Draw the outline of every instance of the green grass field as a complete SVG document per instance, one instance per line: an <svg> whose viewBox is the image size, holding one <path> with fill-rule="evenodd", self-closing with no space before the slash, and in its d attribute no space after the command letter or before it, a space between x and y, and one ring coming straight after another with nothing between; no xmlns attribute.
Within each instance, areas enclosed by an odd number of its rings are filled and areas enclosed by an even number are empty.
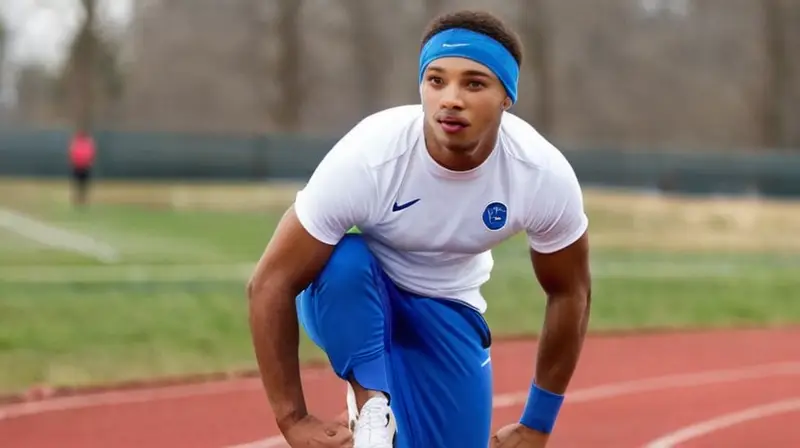
<svg viewBox="0 0 800 448"><path fill-rule="evenodd" d="M35 384L74 385L255 367L246 319L245 281L297 186L290 185L196 185L109 183L96 186L93 206L80 212L70 208L65 183L0 181L0 320L0 393L20 390ZM790 324L800 322L800 277L800 204L738 200L670 198L615 192L586 190L586 197L591 223L594 294L591 330ZM531 270L523 237L511 239L495 250L496 269L484 290L489 302L488 320L496 335L536 333L541 325L544 302ZM305 360L319 359L320 353L304 338L302 354Z"/></svg>

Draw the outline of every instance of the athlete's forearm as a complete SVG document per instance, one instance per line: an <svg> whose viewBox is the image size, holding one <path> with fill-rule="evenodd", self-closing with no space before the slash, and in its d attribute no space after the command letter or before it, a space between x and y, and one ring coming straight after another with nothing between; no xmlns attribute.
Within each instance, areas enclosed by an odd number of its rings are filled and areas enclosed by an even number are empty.
<svg viewBox="0 0 800 448"><path fill-rule="evenodd" d="M287 288L280 288L273 284L271 286L249 287L248 294L250 301L250 328L256 356L263 384L278 425L283 432L286 427L308 415L301 384L298 351L299 343L299 329L294 298ZM270 285L270 282L265 282L261 285Z"/></svg>
<svg viewBox="0 0 800 448"><path fill-rule="evenodd" d="M538 386L553 393L564 394L575 370L581 351L589 320L590 306L590 293L582 297L578 296L574 297L565 296L548 298L543 328L538 349L535 378Z"/></svg>

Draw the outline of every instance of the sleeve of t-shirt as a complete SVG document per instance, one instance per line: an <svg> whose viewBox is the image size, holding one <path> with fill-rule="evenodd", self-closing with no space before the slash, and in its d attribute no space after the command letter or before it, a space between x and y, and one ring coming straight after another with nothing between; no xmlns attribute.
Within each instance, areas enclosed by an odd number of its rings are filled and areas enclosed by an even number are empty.
<svg viewBox="0 0 800 448"><path fill-rule="evenodd" d="M319 164L305 186L297 194L294 206L299 221L312 236L325 244L336 245L352 226L361 226L368 220L376 192L375 184L359 146L364 143L354 130L340 140Z"/></svg>
<svg viewBox="0 0 800 448"><path fill-rule="evenodd" d="M568 247L584 234L588 227L588 218L585 212L581 186L573 169L566 159L561 156L555 160L551 169L545 171L536 191L536 195L529 213L529 225L526 232L529 246L539 253L552 253Z"/></svg>

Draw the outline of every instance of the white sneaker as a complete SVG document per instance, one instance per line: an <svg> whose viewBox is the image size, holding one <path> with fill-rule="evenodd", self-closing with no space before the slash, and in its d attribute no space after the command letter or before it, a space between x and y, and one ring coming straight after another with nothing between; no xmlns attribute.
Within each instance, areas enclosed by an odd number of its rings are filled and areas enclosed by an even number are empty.
<svg viewBox="0 0 800 448"><path fill-rule="evenodd" d="M354 436L354 448L393 448L396 425L386 397L382 396L374 397L368 400L359 412L355 402L355 396L348 383L348 392L347 399L350 427Z"/></svg>

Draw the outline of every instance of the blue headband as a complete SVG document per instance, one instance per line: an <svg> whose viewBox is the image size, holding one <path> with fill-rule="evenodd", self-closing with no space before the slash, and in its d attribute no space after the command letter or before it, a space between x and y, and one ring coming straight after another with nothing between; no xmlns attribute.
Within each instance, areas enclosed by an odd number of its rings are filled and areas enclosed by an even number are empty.
<svg viewBox="0 0 800 448"><path fill-rule="evenodd" d="M488 67L500 80L512 102L516 103L517 97L519 73L519 66L509 51L497 41L483 34L460 28L453 28L441 32L431 37L421 50L419 61L419 83L422 83L424 73L428 65L434 60L445 57L460 57L470 59Z"/></svg>

